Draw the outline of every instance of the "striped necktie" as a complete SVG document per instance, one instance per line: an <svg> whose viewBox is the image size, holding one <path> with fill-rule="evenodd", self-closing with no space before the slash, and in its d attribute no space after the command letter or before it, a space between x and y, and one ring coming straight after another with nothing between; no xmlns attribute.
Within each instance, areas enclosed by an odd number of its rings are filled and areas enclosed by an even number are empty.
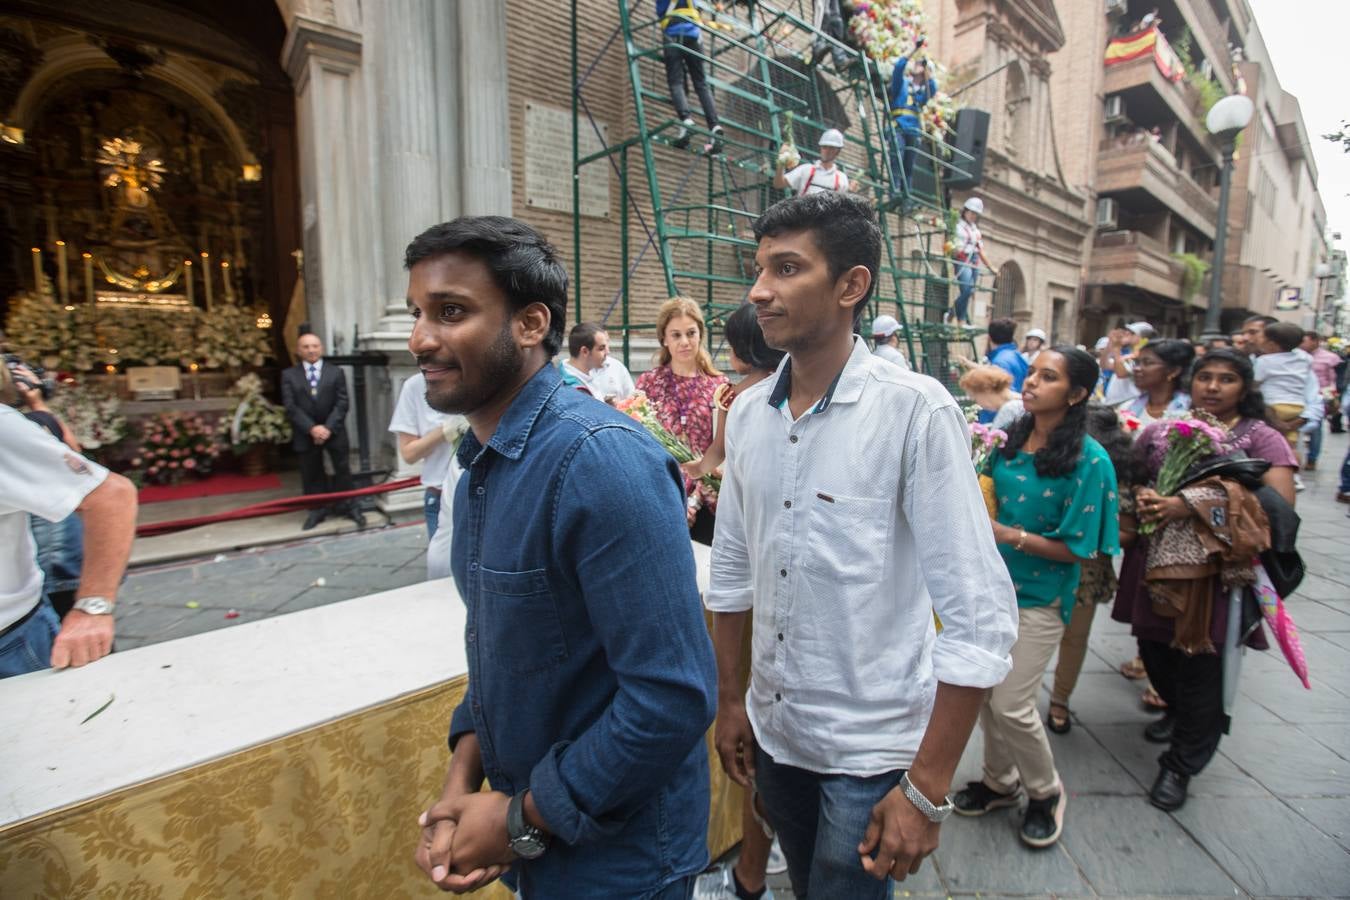
<svg viewBox="0 0 1350 900"><path fill-rule="evenodd" d="M308 367L309 371L308 380L311 396L316 396L317 392L318 378L316 366L311 363Z"/></svg>

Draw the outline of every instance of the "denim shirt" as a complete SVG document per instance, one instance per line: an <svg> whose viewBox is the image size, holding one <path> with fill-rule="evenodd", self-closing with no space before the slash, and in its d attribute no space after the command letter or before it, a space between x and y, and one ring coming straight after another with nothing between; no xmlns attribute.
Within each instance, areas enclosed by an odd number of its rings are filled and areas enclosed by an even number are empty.
<svg viewBox="0 0 1350 900"><path fill-rule="evenodd" d="M454 497L453 577L468 609L465 630L469 676L467 695L453 714L449 741L475 731L491 788L513 795L527 788L554 839L544 856L512 867L528 897L640 897L705 868L709 794L708 756L704 737L716 710L716 667L704 617L686 521L682 474L672 458L637 423L605 404L562 386L557 370L546 365L523 387L485 447L468 431L457 454L465 470Z"/></svg>

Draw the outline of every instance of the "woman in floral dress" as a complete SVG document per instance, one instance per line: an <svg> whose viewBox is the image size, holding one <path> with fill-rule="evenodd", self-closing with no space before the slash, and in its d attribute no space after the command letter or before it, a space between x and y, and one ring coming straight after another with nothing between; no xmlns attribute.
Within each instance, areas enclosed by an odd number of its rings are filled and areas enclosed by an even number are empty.
<svg viewBox="0 0 1350 900"><path fill-rule="evenodd" d="M676 297L665 302L658 311L657 332L661 346L656 367L639 376L636 387L646 395L661 424L700 456L707 452L714 438L714 395L719 387L727 383L726 377L716 369L706 348L706 329L701 310L691 299ZM714 491L705 484L686 477L687 513L693 538L703 543L711 545L717 497Z"/></svg>

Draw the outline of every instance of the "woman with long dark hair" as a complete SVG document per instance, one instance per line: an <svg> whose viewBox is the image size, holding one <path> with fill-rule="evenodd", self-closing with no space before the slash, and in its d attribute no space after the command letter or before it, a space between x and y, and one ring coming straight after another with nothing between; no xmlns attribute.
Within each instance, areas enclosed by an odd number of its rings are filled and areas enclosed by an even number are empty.
<svg viewBox="0 0 1350 900"><path fill-rule="evenodd" d="M1082 563L1080 581L1075 594L1074 612L1060 642L1046 725L1053 733L1064 734L1071 730L1069 701L1086 657L1091 626L1098 605L1114 600L1118 584L1112 557L1100 555ZM1131 435L1124 430L1117 412L1109 406L1095 403L1089 405L1087 423L1088 434L1099 443L1110 457L1116 477L1122 512L1129 491L1143 480L1142 460ZM1134 519L1121 515L1121 541L1125 540L1126 520L1132 525Z"/></svg>
<svg viewBox="0 0 1350 900"><path fill-rule="evenodd" d="M1024 383L1022 397L1025 414L1010 427L1007 445L992 456L983 473L992 479L996 503L995 538L1015 586L1019 609L1019 635L1012 651L1012 670L1003 683L990 691L979 716L984 735L983 778L957 793L953 800L957 813L974 817L1000 807L1016 805L1023 788L1029 800L1020 831L1022 841L1035 848L1053 845L1062 831L1066 795L1036 706L1042 679L1074 610L1074 600L1083 561L1114 554L1118 548L1116 479L1111 459L1101 445L1088 434L1088 401L1100 375L1097 363L1090 354L1068 345L1058 345L1037 355Z"/></svg>
<svg viewBox="0 0 1350 900"><path fill-rule="evenodd" d="M1131 624L1149 679L1167 705L1167 715L1145 727L1144 739L1169 746L1159 759L1160 771L1150 792L1150 801L1161 809L1176 810L1186 801L1189 780L1206 766L1216 752L1224 726L1222 702L1222 654L1227 622L1227 601L1214 602L1208 628L1210 650L1189 653L1175 646L1177 619L1159 616L1145 583L1150 541L1167 539L1161 530L1152 537L1139 537L1126 550L1112 618ZM1285 438L1264 421L1265 403L1255 384L1252 364L1245 355L1228 348L1212 349L1197 361L1190 381L1194 408L1207 413L1227 428L1228 437L1215 451L1220 455L1239 451L1272 464L1261 479L1292 505L1295 499L1293 476L1298 464ZM1150 486L1135 490L1138 521L1161 526L1197 515L1181 496L1161 496ZM1167 449L1167 423L1155 423L1139 438L1149 486L1155 484ZM1264 636L1258 627L1248 645L1264 649Z"/></svg>

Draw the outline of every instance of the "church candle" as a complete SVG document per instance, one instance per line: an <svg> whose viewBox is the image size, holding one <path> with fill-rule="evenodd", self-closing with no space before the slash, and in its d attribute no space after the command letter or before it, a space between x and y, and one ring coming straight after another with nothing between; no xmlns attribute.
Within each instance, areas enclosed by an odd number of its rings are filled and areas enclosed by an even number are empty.
<svg viewBox="0 0 1350 900"><path fill-rule="evenodd" d="M191 260L184 260L183 278L185 286L187 302L190 307L195 307L195 303L193 275L193 264Z"/></svg>
<svg viewBox="0 0 1350 900"><path fill-rule="evenodd" d="M34 289L39 296L44 293L44 286L41 257L41 249L34 246L31 250L32 256L33 270L35 282Z"/></svg>
<svg viewBox="0 0 1350 900"><path fill-rule="evenodd" d="M68 262L65 242L58 240L56 244L58 255L58 289L60 301L64 304L69 302Z"/></svg>
<svg viewBox="0 0 1350 900"><path fill-rule="evenodd" d="M86 252L82 254L84 272L86 299L87 303L93 305L96 301L94 289L93 264L93 259L90 253Z"/></svg>
<svg viewBox="0 0 1350 900"><path fill-rule="evenodd" d="M210 254L204 250L200 255L203 261L204 294L205 302L205 308L208 312L212 306L212 288L210 258Z"/></svg>

